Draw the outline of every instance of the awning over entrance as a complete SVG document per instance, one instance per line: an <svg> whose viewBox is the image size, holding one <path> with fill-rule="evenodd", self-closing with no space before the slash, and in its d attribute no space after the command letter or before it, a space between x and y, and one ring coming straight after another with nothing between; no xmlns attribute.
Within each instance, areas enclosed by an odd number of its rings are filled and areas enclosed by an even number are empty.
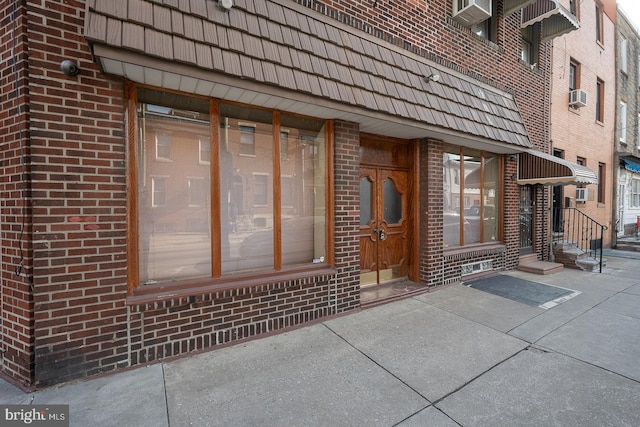
<svg viewBox="0 0 640 427"><path fill-rule="evenodd" d="M534 184L551 185L588 184L597 184L598 180L597 175L591 169L539 151L533 150L529 150L519 154L519 158L518 177L517 182L521 185Z"/></svg>
<svg viewBox="0 0 640 427"><path fill-rule="evenodd" d="M538 0L504 0L504 15L507 16Z"/></svg>
<svg viewBox="0 0 640 427"><path fill-rule="evenodd" d="M532 147L514 96L509 93L358 30L289 0L278 0L239 2L228 11L214 5L201 9L206 2L171 2L173 6L153 0L88 1L85 29L85 36L92 46L94 57L104 72L125 77L135 82L328 119L338 118L358 123L362 132L405 138L437 138L455 144L502 153L513 153Z"/></svg>
<svg viewBox="0 0 640 427"><path fill-rule="evenodd" d="M625 159L621 159L621 162L625 168L626 169L630 171L640 173L640 161L632 160L628 158L623 158Z"/></svg>
<svg viewBox="0 0 640 427"><path fill-rule="evenodd" d="M542 41L546 41L578 29L580 26L576 17L556 0L538 0L534 3L530 4L522 9L521 25L522 29L538 22L542 22Z"/></svg>

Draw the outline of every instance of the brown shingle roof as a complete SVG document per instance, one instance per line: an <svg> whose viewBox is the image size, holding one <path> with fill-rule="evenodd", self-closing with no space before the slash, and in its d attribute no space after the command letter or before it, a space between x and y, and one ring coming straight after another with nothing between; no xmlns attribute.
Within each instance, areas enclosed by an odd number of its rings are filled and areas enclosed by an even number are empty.
<svg viewBox="0 0 640 427"><path fill-rule="evenodd" d="M213 0L107 0L90 3L84 36L92 43L139 52L158 58L221 72L247 80L253 80L346 104L384 112L391 115L527 148L530 144L513 96L441 67L436 68L426 60L385 42L373 40L354 29L342 27L339 22L324 22L313 11L297 7L287 7L275 1L236 0L234 8L227 12L221 10ZM424 77L432 72L441 75L439 82L425 82Z"/></svg>

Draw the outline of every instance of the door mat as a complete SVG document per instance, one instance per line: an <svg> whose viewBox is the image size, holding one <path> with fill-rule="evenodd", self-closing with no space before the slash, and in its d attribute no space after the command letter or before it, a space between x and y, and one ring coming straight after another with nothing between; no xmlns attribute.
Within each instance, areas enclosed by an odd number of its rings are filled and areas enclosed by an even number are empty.
<svg viewBox="0 0 640 427"><path fill-rule="evenodd" d="M527 305L540 307L544 309L549 309L559 304L580 294L582 292L544 284L506 275L499 275L487 277L470 282L465 286L484 291L505 298L522 303Z"/></svg>

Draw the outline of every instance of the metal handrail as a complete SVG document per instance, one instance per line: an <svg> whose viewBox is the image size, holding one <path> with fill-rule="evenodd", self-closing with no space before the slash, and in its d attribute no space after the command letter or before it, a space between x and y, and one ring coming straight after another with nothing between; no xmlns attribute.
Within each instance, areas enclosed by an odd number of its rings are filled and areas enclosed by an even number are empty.
<svg viewBox="0 0 640 427"><path fill-rule="evenodd" d="M575 207L569 207L565 208L553 208L553 218L559 220L560 230L553 232L553 243L558 242L569 243L585 253L591 258L599 262L600 273L602 272L603 254L603 238L604 232L608 227L598 222Z"/></svg>

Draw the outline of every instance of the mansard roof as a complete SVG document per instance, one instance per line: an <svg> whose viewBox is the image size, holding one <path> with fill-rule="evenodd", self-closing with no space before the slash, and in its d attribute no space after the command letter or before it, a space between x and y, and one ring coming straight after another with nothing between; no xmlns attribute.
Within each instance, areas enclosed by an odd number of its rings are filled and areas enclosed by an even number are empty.
<svg viewBox="0 0 640 427"><path fill-rule="evenodd" d="M303 109L321 117L342 112L338 117L360 117L361 131L388 134L397 123L415 130L401 134L412 137L447 136L464 140L474 139L500 145L507 150L532 147L513 95L434 62L287 0L236 0L231 10L225 11L214 0L88 0L85 36L92 44L96 58L106 72L122 75L136 81L230 99L275 105L258 95L266 94L288 100L290 105L317 105L316 109ZM439 75L437 82L425 79L431 75ZM154 74L149 70L161 70L163 75Z"/></svg>

